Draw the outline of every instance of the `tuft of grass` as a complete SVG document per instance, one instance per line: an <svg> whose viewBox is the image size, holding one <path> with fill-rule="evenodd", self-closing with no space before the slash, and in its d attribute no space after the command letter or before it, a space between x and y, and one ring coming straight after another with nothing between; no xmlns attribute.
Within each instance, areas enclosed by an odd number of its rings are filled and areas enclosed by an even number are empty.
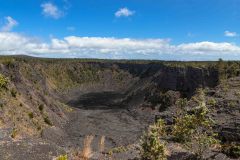
<svg viewBox="0 0 240 160"><path fill-rule="evenodd" d="M216 106L217 102L212 96L208 101L207 104L213 107Z"/></svg>
<svg viewBox="0 0 240 160"><path fill-rule="evenodd" d="M40 104L38 108L41 112L43 112L44 106L43 104Z"/></svg>
<svg viewBox="0 0 240 160"><path fill-rule="evenodd" d="M48 116L44 117L44 122L49 125L52 126L52 122L50 120Z"/></svg>
<svg viewBox="0 0 240 160"><path fill-rule="evenodd" d="M68 159L67 155L61 155L54 160L68 160Z"/></svg>
<svg viewBox="0 0 240 160"><path fill-rule="evenodd" d="M128 149L127 148L123 146L119 146L119 147L112 148L108 153L110 155L112 155L114 153L122 153L127 151Z"/></svg>
<svg viewBox="0 0 240 160"><path fill-rule="evenodd" d="M15 59L13 58L8 58L6 57L1 59L2 63L8 67L9 68L13 68L15 65Z"/></svg>
<svg viewBox="0 0 240 160"><path fill-rule="evenodd" d="M235 101L229 101L227 104L228 107L232 107L232 108L236 106L237 106L237 102Z"/></svg>
<svg viewBox="0 0 240 160"><path fill-rule="evenodd" d="M99 152L102 153L104 152L105 148L105 136L101 136L101 138L99 144Z"/></svg>
<svg viewBox="0 0 240 160"><path fill-rule="evenodd" d="M91 144L94 138L92 135L89 135L85 137L84 142L83 149L81 153L81 156L83 160L87 160L91 158L92 154L92 151Z"/></svg>
<svg viewBox="0 0 240 160"><path fill-rule="evenodd" d="M8 78L1 74L0 75L0 89L5 88L3 89L7 89L7 87L9 80Z"/></svg>
<svg viewBox="0 0 240 160"><path fill-rule="evenodd" d="M11 89L11 93L12 97L15 97L16 99L17 95L17 91L15 89Z"/></svg>
<svg viewBox="0 0 240 160"><path fill-rule="evenodd" d="M28 113L29 118L32 119L33 119L34 115L33 116L33 112L29 112L31 113Z"/></svg>
<svg viewBox="0 0 240 160"><path fill-rule="evenodd" d="M11 138L14 138L12 139L16 138L18 132L16 128L13 128L13 129L11 133Z"/></svg>
<svg viewBox="0 0 240 160"><path fill-rule="evenodd" d="M236 144L232 143L233 144L226 145L222 147L222 152L228 155L229 157L234 158L240 158L240 144Z"/></svg>

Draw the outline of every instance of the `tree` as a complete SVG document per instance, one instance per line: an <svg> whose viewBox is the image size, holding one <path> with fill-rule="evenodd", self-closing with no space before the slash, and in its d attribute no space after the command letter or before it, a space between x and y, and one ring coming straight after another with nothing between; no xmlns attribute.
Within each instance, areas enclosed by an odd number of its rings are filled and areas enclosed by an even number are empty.
<svg viewBox="0 0 240 160"><path fill-rule="evenodd" d="M209 111L209 110L206 105L204 90L200 89L197 94L198 99L196 99L198 104L197 107L194 108L192 113L188 113L187 111L183 111L181 115L175 119L175 124L173 127L173 132L172 132L175 139L179 142L183 143L183 146L194 154L196 155L196 159L203 159L205 151L210 149L213 145L218 143L218 140L214 137L216 137L216 135L213 131L212 126L214 122L208 115ZM179 103L182 104L182 105L187 103Z"/></svg>
<svg viewBox="0 0 240 160"><path fill-rule="evenodd" d="M141 155L141 159L146 160L166 160L167 157L166 152L166 147L164 143L162 142L161 142L160 138L165 135L165 129L166 131L165 122L161 119L154 124L149 127L147 132L145 133L141 139L141 149L140 153Z"/></svg>

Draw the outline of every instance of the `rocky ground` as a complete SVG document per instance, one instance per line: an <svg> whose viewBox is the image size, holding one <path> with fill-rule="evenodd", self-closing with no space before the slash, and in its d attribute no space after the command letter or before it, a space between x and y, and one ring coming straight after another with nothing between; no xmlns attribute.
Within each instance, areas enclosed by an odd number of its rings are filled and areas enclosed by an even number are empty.
<svg viewBox="0 0 240 160"><path fill-rule="evenodd" d="M137 159L139 155L139 139L150 124L154 123L156 118L163 118L170 126L174 121L174 116L176 112L176 100L182 97L190 99L195 95L197 88L201 87L205 88L207 104L211 111L210 115L215 121L214 130L219 134L219 138L225 144L240 143L240 77L229 78L220 84L218 70L211 67L185 67L163 65L163 63L133 62L84 62L76 60L71 61L63 60L43 60L23 58L17 59L12 62L0 59L0 70L2 74L9 78L10 82L7 89L1 89L0 94L0 160L51 160L59 156L82 150L84 138L89 135L93 136L92 148L93 152L92 159ZM187 151L179 144L173 141L167 140L168 159L177 160L194 159L192 154ZM232 159L222 152L211 150L204 155L209 159L222 160ZM103 153L99 153L99 140L105 136L105 148Z"/></svg>

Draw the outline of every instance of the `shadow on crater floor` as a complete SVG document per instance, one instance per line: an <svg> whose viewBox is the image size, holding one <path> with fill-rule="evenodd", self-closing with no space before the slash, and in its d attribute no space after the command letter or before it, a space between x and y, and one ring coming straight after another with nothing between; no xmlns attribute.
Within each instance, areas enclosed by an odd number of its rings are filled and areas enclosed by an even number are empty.
<svg viewBox="0 0 240 160"><path fill-rule="evenodd" d="M90 110L99 109L107 110L110 109L121 109L125 108L125 105L121 103L121 99L125 96L123 94L116 92L97 92L95 93L90 93L82 95L77 98L72 100L67 103L69 105L76 108L87 109L85 110L92 109Z"/></svg>

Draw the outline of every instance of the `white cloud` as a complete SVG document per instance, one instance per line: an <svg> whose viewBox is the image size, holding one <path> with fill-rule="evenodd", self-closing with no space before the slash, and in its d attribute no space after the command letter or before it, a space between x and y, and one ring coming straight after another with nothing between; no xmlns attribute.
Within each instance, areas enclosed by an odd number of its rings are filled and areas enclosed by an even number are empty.
<svg viewBox="0 0 240 160"><path fill-rule="evenodd" d="M56 19L57 19L63 16L63 11L60 10L57 6L50 2L45 2L47 3L43 3L41 6L42 8L42 12L45 16L50 17Z"/></svg>
<svg viewBox="0 0 240 160"><path fill-rule="evenodd" d="M171 41L167 39L136 39L126 38L102 37L85 37L69 36L62 39L52 38L49 43L39 41L30 37L25 36L17 33L7 32L0 32L0 54L8 54L12 55L19 54L24 54L33 56L52 57L63 57L86 58L91 58L136 59L159 59L182 60L217 60L218 58L231 59L240 59L240 46L234 44L223 42L224 43L206 42L189 43L176 45L171 44Z"/></svg>
<svg viewBox="0 0 240 160"><path fill-rule="evenodd" d="M6 16L8 17L5 17L6 22L2 28L1 27L1 31L6 32L8 32L12 30L12 28L18 25L18 22L11 17L10 16Z"/></svg>
<svg viewBox="0 0 240 160"><path fill-rule="evenodd" d="M115 11L115 16L118 17L127 17L131 16L135 14L135 11L132 11L125 7L124 8L120 8L116 13Z"/></svg>
<svg viewBox="0 0 240 160"><path fill-rule="evenodd" d="M235 32L225 31L224 34L226 37L237 37L239 35Z"/></svg>

